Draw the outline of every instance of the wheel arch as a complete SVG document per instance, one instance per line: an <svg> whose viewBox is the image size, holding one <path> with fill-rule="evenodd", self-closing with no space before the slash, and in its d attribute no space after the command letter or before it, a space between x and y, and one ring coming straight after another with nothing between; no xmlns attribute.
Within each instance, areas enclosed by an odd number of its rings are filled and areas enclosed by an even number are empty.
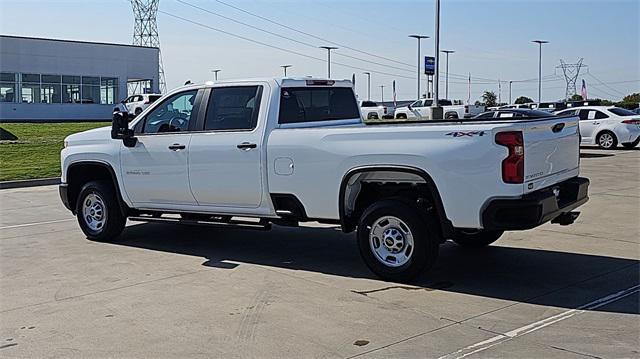
<svg viewBox="0 0 640 359"><path fill-rule="evenodd" d="M110 164L98 161L78 161L72 163L67 167L65 176L68 189L68 200L75 215L75 206L78 196L83 185L90 181L101 180L105 180L110 181L116 193L119 207L123 215L126 216L129 210L129 208L123 199L115 171Z"/></svg>
<svg viewBox="0 0 640 359"><path fill-rule="evenodd" d="M368 172L395 172L408 174L420 177L424 181L432 200L437 215L441 233L445 238L454 232L452 223L448 218L445 211L441 196L433 179L426 171L415 167L409 166L377 165L372 166L365 166L352 168L343 176L339 192L339 217L342 230L346 233L352 232L355 228L357 219L346 214L346 205L348 200L346 193L349 182L353 176ZM356 195L354 201L358 200Z"/></svg>

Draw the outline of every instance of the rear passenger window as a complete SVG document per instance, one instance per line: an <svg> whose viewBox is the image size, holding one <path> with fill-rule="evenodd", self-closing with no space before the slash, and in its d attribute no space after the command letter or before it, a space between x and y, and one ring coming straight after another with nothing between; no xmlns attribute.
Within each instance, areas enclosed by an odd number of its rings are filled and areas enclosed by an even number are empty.
<svg viewBox="0 0 640 359"><path fill-rule="evenodd" d="M604 119L610 117L604 113L600 111L594 111L596 112L595 117L595 119Z"/></svg>
<svg viewBox="0 0 640 359"><path fill-rule="evenodd" d="M281 93L279 123L283 124L313 122L353 119L359 119L360 115L357 103L352 89L345 87L328 88L328 87L315 88L311 87L304 87L300 88L282 88Z"/></svg>
<svg viewBox="0 0 640 359"><path fill-rule="evenodd" d="M227 87L213 88L210 95L207 109L204 130L208 131L217 130L252 130L256 127L260 103L260 98L262 91L262 86L245 86L241 87Z"/></svg>

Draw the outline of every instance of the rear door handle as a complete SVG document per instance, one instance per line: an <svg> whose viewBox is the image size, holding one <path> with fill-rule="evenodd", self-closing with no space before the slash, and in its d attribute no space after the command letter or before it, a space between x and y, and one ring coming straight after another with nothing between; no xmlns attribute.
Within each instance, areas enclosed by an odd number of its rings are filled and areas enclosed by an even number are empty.
<svg viewBox="0 0 640 359"><path fill-rule="evenodd" d="M242 149L247 150L252 149L257 147L257 144L253 143L245 142L242 143L237 145L237 146L238 149Z"/></svg>
<svg viewBox="0 0 640 359"><path fill-rule="evenodd" d="M182 150L186 148L186 146L185 145L177 144L178 143L171 145L168 148L173 151Z"/></svg>

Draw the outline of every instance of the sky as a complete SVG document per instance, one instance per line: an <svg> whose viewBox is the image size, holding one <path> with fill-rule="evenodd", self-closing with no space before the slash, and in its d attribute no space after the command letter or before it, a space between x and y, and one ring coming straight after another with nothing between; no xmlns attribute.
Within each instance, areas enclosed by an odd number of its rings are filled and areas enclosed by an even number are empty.
<svg viewBox="0 0 640 359"><path fill-rule="evenodd" d="M417 40L409 38L409 34L428 35L430 39L422 40L422 56L434 54L434 0L411 1L345 0L161 0L157 19L167 87L173 89L186 81L201 82L213 79L212 69L220 69L219 78L282 77L282 64L292 65L287 75L327 77L326 51L317 47L327 45L339 47L332 54L331 78L343 79L356 78L356 91L360 99L368 99L366 71L371 72L371 100L391 100L391 86L395 79L398 100L411 100L417 97ZM542 101L564 99L565 83L559 62L576 63L581 57L588 67L582 69L578 81L578 94L582 78L586 81L589 97L619 100L626 94L640 91L640 0L441 0L440 48L455 51L449 58L449 99L468 100L468 75L472 75L471 102L479 99L485 90L495 91L504 103L509 101L509 81L512 81L512 100L523 95L537 100L538 48L531 40L547 40L542 53ZM129 0L0 0L0 34L117 43L132 43L134 15ZM440 84L440 98L445 97L445 78L443 74ZM422 90L426 89L426 77L421 75ZM444 55L441 59L441 72L445 71ZM256 14L271 21L258 18L248 13Z"/></svg>

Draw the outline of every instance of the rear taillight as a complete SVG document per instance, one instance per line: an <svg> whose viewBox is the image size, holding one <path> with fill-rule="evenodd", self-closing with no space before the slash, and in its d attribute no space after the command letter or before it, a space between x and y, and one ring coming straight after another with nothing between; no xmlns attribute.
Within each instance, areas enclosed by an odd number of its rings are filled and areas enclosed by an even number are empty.
<svg viewBox="0 0 640 359"><path fill-rule="evenodd" d="M509 183L520 184L524 182L524 146L523 135L521 131L511 131L507 132L500 132L496 134L495 141L498 144L508 148L508 155L502 162L502 178L505 183Z"/></svg>
<svg viewBox="0 0 640 359"><path fill-rule="evenodd" d="M469 113L469 106L467 105L464 106L464 111L465 113Z"/></svg>
<svg viewBox="0 0 640 359"><path fill-rule="evenodd" d="M151 101L147 100L143 103L145 104L149 104L150 102Z"/></svg>
<svg viewBox="0 0 640 359"><path fill-rule="evenodd" d="M631 119L633 120L623 120L622 123L625 124L640 125L640 120L636 119Z"/></svg>
<svg viewBox="0 0 640 359"><path fill-rule="evenodd" d="M387 108L385 105L383 108L384 114L387 114Z"/></svg>

